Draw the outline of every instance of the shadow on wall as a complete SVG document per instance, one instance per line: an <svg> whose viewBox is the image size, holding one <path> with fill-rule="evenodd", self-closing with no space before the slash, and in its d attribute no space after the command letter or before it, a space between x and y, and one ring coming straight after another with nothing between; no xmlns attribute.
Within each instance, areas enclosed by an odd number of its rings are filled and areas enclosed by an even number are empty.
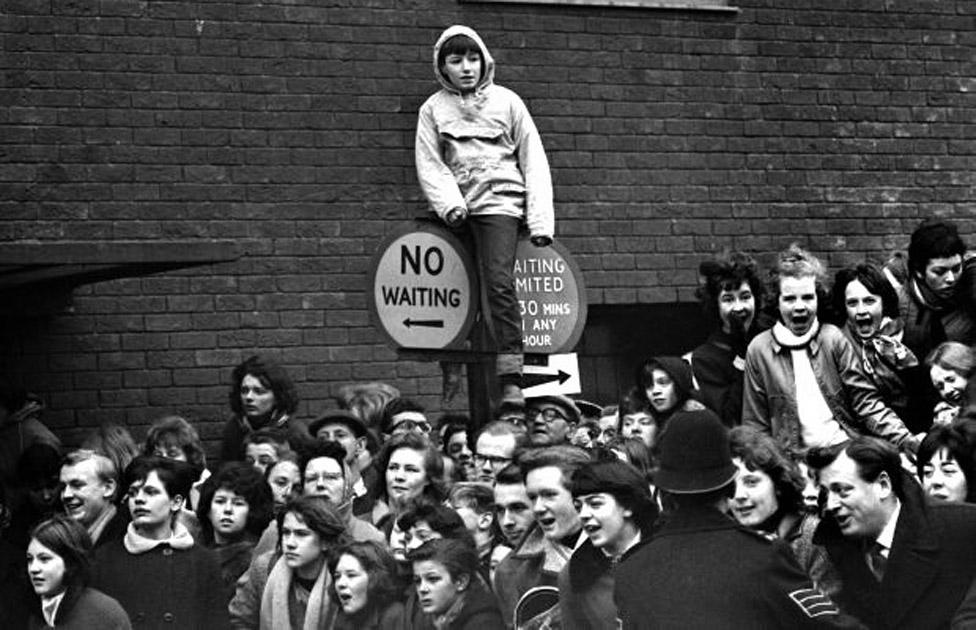
<svg viewBox="0 0 976 630"><path fill-rule="evenodd" d="M604 405L617 403L620 395L633 386L634 372L640 363L649 358L660 355L681 355L695 348L705 340L710 332L700 305L696 302L646 305L590 305L587 324L577 350L581 374L583 398Z"/></svg>

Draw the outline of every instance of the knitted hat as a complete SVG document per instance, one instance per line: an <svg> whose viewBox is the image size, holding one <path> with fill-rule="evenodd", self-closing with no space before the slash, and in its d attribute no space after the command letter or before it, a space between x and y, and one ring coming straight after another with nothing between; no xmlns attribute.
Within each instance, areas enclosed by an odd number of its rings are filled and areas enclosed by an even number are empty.
<svg viewBox="0 0 976 630"><path fill-rule="evenodd" d="M341 424L347 426L354 434L357 438L367 436L367 428L360 418L351 412L344 410L331 410L312 421L309 425L309 433L314 438L319 430L324 426L328 424Z"/></svg>
<svg viewBox="0 0 976 630"><path fill-rule="evenodd" d="M529 408L541 403L548 403L556 406L560 408L564 411L566 417L570 423L577 424L581 421L581 414L574 401L568 397L563 395L548 395L544 396L534 397L526 399L526 407Z"/></svg>
<svg viewBox="0 0 976 630"><path fill-rule="evenodd" d="M737 470L732 462L728 431L714 412L705 409L694 411L678 411L672 417L659 442L660 456L660 468L655 478L656 485L662 489L677 494L696 494L718 490L733 481Z"/></svg>

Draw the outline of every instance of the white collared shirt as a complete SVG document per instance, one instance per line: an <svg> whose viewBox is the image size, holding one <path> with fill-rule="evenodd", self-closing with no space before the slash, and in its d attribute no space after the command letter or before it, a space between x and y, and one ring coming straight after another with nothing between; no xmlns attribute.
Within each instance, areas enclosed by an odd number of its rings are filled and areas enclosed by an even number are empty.
<svg viewBox="0 0 976 630"><path fill-rule="evenodd" d="M889 558L898 519L900 514L901 506L900 501L896 498L896 503L895 508L875 542L882 548L881 553L885 558Z"/></svg>
<svg viewBox="0 0 976 630"><path fill-rule="evenodd" d="M41 603L42 611L46 624L51 627L55 627L55 620L57 612L65 595L66 591L63 591L57 595L50 597L43 597Z"/></svg>

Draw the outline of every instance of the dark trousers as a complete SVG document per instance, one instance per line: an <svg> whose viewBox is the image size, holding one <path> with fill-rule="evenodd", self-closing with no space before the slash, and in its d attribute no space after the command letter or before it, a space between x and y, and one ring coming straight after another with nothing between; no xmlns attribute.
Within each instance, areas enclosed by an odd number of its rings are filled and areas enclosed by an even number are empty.
<svg viewBox="0 0 976 630"><path fill-rule="evenodd" d="M494 343L494 350L498 352L497 374L520 374L522 363L522 320L515 287L514 265L520 222L519 218L502 215L474 215L468 217L465 223L470 236L474 243L474 250L482 296L482 311L488 326L489 335Z"/></svg>

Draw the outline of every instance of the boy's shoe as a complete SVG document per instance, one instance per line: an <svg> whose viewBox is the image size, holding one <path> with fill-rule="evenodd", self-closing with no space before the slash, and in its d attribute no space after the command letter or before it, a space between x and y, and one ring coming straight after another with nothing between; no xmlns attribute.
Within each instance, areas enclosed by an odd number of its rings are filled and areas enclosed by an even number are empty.
<svg viewBox="0 0 976 630"><path fill-rule="evenodd" d="M501 403L505 404L525 406L525 398L521 388L517 385L509 383L504 385L502 389Z"/></svg>

